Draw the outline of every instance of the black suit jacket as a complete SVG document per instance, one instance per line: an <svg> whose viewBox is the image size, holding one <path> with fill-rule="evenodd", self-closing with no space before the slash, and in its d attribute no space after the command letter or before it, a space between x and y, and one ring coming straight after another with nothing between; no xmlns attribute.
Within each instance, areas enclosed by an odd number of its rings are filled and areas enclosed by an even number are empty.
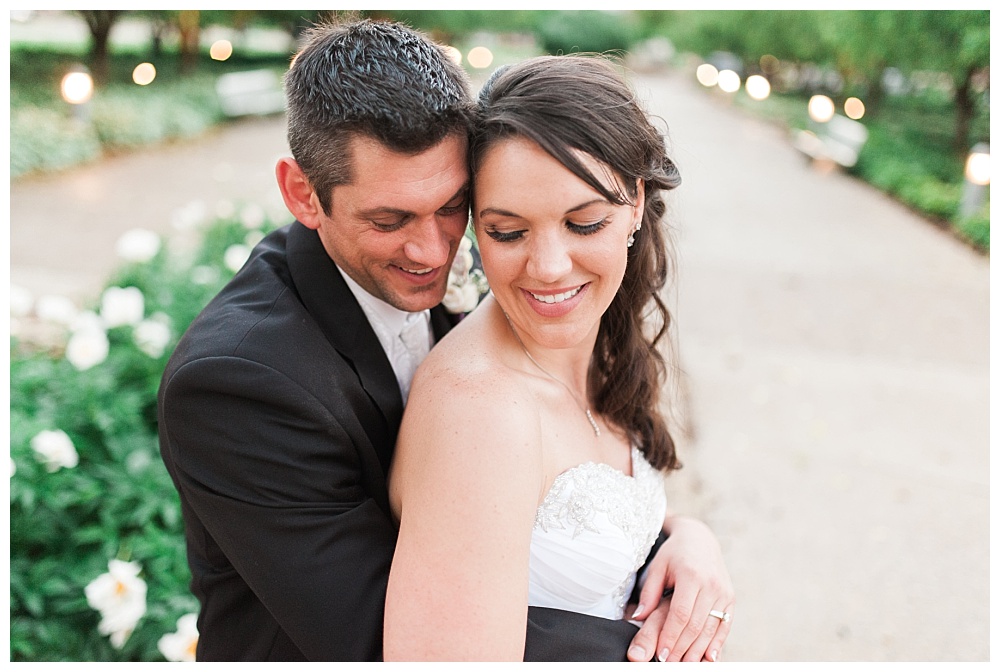
<svg viewBox="0 0 1000 672"><path fill-rule="evenodd" d="M200 600L198 660L380 660L384 598L397 533L388 505L386 477L404 406L392 368L363 312L314 232L296 222L267 236L255 249L246 265L193 322L168 362L158 396L161 455L180 495L194 595ZM580 647L559 624L562 612L533 612L528 625L528 655L546 659L572 659ZM622 660L629 639L610 630L606 636L615 658ZM451 326L441 306L430 312L437 339ZM597 629L615 622L593 619Z"/></svg>

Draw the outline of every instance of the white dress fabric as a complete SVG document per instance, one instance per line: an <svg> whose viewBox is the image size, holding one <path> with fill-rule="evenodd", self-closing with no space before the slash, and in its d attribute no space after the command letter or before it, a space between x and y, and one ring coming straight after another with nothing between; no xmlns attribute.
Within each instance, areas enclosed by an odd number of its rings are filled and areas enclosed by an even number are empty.
<svg viewBox="0 0 1000 672"><path fill-rule="evenodd" d="M662 526L666 509L666 499L662 474L652 468L638 449L632 448L632 477L607 464L590 462L571 468L557 476L543 502L537 509L530 547L529 582L529 605L561 609L611 619L620 619L635 583L637 570L642 566Z"/></svg>

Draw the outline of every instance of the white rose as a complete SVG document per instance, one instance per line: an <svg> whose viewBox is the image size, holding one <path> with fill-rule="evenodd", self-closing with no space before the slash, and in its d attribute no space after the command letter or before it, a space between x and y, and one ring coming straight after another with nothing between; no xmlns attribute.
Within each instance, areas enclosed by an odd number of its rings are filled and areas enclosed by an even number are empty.
<svg viewBox="0 0 1000 672"><path fill-rule="evenodd" d="M187 231L197 229L207 220L209 215L208 208L203 201L194 201L180 208L179 208L172 213L172 226L179 231Z"/></svg>
<svg viewBox="0 0 1000 672"><path fill-rule="evenodd" d="M44 321L65 325L71 324L76 317L79 311L73 301L66 297L58 295L43 295L37 300L35 311L37 316Z"/></svg>
<svg viewBox="0 0 1000 672"><path fill-rule="evenodd" d="M191 272L191 280L194 284L205 285L211 284L215 282L219 279L219 271L213 267L200 265L193 268Z"/></svg>
<svg viewBox="0 0 1000 672"><path fill-rule="evenodd" d="M144 317L144 298L141 290L135 287L109 287L102 293L100 315L107 328L113 328L118 326L138 324Z"/></svg>
<svg viewBox="0 0 1000 672"><path fill-rule="evenodd" d="M110 636L111 643L116 649L120 649L146 611L146 599L147 587L145 581L138 577L141 567L136 562L128 562L112 559L109 563L109 572L97 577L86 586L84 591L88 604L100 613L102 618L98 626L99 634Z"/></svg>
<svg viewBox="0 0 1000 672"><path fill-rule="evenodd" d="M27 290L19 286L11 284L10 287L10 315L13 317L24 317L30 314L33 306L34 300L31 293Z"/></svg>
<svg viewBox="0 0 1000 672"><path fill-rule="evenodd" d="M120 258L128 262L141 263L148 262L156 256L161 246L161 240L158 234L150 230L135 228L124 233L118 240L116 246L116 252Z"/></svg>
<svg viewBox="0 0 1000 672"><path fill-rule="evenodd" d="M45 465L47 470L51 473L56 471L60 468L72 468L78 465L79 459L78 454L69 436L61 430L43 430L31 439L30 444L36 455Z"/></svg>
<svg viewBox="0 0 1000 672"><path fill-rule="evenodd" d="M477 286L472 282L462 285L463 298L461 308L459 312L467 313L472 311L478 304L480 295Z"/></svg>
<svg viewBox="0 0 1000 672"><path fill-rule="evenodd" d="M447 287L446 292L441 302L449 312L454 314L464 312L460 309L464 302L464 293L461 286L457 284L449 283Z"/></svg>
<svg viewBox="0 0 1000 672"><path fill-rule="evenodd" d="M166 660L173 662L194 662L199 635L197 628L197 614L191 613L181 616L177 621L177 632L164 634L158 642L157 647Z"/></svg>
<svg viewBox="0 0 1000 672"><path fill-rule="evenodd" d="M70 329L73 333L90 329L95 329L104 330L104 323L100 317L92 311L88 310L79 312L69 326Z"/></svg>
<svg viewBox="0 0 1000 672"><path fill-rule="evenodd" d="M244 239L244 244L251 248L255 247L264 237L264 232L257 230L252 230L247 233Z"/></svg>
<svg viewBox="0 0 1000 672"><path fill-rule="evenodd" d="M106 333L100 328L89 327L74 332L66 346L65 357L76 369L81 371L86 370L104 361L108 355L110 346Z"/></svg>
<svg viewBox="0 0 1000 672"><path fill-rule="evenodd" d="M460 248L456 254L450 271L460 278L465 278L473 267L474 261L472 253L467 249ZM468 240L466 237L462 240Z"/></svg>
<svg viewBox="0 0 1000 672"><path fill-rule="evenodd" d="M155 317L141 321L133 330L133 339L137 347L152 358L158 358L162 356L171 338L171 329L165 320Z"/></svg>
<svg viewBox="0 0 1000 672"><path fill-rule="evenodd" d="M235 273L241 269L249 257L251 249L245 245L239 244L233 244L228 247L224 254L224 264L230 270Z"/></svg>

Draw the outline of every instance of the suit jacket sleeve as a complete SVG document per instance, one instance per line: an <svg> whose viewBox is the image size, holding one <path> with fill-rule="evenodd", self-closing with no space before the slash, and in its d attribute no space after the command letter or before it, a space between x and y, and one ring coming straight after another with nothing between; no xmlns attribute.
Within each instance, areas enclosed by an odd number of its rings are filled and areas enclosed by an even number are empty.
<svg viewBox="0 0 1000 672"><path fill-rule="evenodd" d="M236 356L219 356L192 360L177 369L161 389L161 426L164 457L181 494L188 530L189 558L193 564L193 590L203 602L201 618L208 622L230 619L250 619L249 632L259 632L259 651L232 652L226 643L205 641L199 645L199 659L233 658L266 659L280 649L272 640L287 637L310 660L373 660L381 658L383 602L396 533L394 524L361 483L357 437L364 435L360 427L349 427L352 415L338 415L337 405L268 364ZM258 600L248 600L247 585Z"/></svg>

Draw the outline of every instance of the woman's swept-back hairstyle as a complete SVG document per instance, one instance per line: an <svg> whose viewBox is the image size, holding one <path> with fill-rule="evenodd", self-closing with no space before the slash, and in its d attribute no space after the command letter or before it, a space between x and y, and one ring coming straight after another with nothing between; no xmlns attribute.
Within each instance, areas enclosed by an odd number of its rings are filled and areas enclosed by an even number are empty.
<svg viewBox="0 0 1000 672"><path fill-rule="evenodd" d="M637 202L637 179L644 183L645 202L641 230L635 234L622 285L603 317L588 374L588 391L592 407L627 432L629 440L640 447L653 467L666 470L680 468L674 443L660 408L660 392L666 380L666 367L658 345L670 326L670 314L660 296L668 275L667 237L661 221L666 209L661 192L678 187L681 178L675 164L667 155L663 136L653 125L616 65L606 57L594 55L542 56L497 70L482 88L478 100L478 119L470 149L470 165L474 175L491 148L504 139L521 136L534 142L607 199L620 206ZM585 152L615 172L614 188L610 189L581 163L577 152Z"/></svg>
<svg viewBox="0 0 1000 672"><path fill-rule="evenodd" d="M332 188L351 181L350 139L356 135L371 137L395 152L413 154L428 150L453 133L465 137L471 129L473 110L467 73L438 45L420 33L398 23L364 20L316 25L304 35L304 45L296 55L284 80L287 103L288 141L293 156L316 191L324 210L329 216Z"/></svg>

